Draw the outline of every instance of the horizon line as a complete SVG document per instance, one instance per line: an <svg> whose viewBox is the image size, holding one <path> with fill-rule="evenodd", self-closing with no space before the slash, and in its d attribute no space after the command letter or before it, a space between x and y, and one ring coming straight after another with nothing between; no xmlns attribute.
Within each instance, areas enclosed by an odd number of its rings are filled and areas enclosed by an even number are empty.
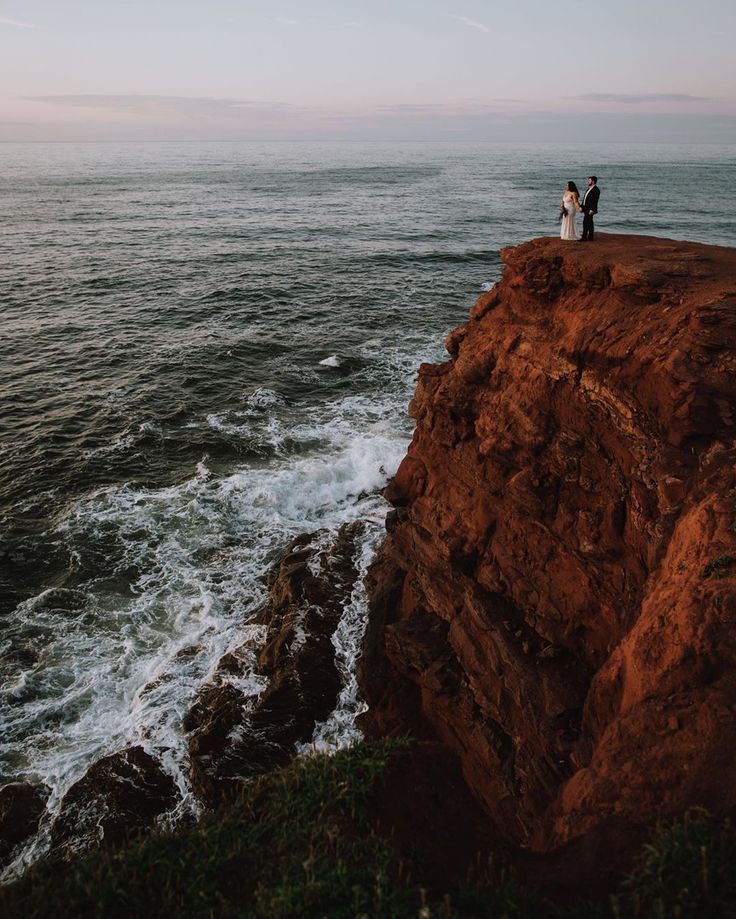
<svg viewBox="0 0 736 919"><path fill-rule="evenodd" d="M14 144L18 145L39 144L194 144L229 143L237 144L252 143L306 143L310 144L331 143L360 144L384 144L388 143L419 144L443 143L448 144L522 145L533 146L546 145L571 147L586 146L620 146L645 145L680 146L719 146L736 147L736 139L731 141L717 140L678 141L666 140L601 140L597 141L585 140L566 141L552 140L497 140L462 138L437 138L433 139L421 138L306 138L302 137L284 138L191 138L169 139L38 139L20 140L0 139L0 144Z"/></svg>

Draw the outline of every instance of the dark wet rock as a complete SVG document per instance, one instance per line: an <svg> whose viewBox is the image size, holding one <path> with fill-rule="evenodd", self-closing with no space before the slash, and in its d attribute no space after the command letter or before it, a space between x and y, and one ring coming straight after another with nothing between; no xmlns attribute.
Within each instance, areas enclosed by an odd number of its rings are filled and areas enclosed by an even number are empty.
<svg viewBox="0 0 736 919"><path fill-rule="evenodd" d="M222 657L212 681L203 688L185 720L185 728L190 734L191 780L196 793L208 803L216 802L242 779L261 774L286 763L293 756L296 743L310 742L316 723L328 717L335 707L341 686L332 638L359 574L356 565L357 542L363 525L357 522L342 527L332 544L324 545L324 532L302 535L293 540L280 562L270 572L268 582L271 597L255 620L266 627L265 642L249 641ZM268 683L259 696L248 695L241 682L254 674Z"/></svg>
<svg viewBox="0 0 736 919"><path fill-rule="evenodd" d="M80 851L101 844L114 845L140 831L152 827L160 816L173 809L180 797L174 780L165 773L157 761L140 746L135 746L103 758L91 766L85 775L70 788L64 796L59 813L52 824L51 835L52 846Z"/></svg>
<svg viewBox="0 0 736 919"><path fill-rule="evenodd" d="M45 812L49 791L46 786L26 783L12 783L0 788L0 859L5 860L18 845L24 842L37 832L40 820Z"/></svg>
<svg viewBox="0 0 736 919"><path fill-rule="evenodd" d="M59 587L53 587L45 590L28 602L29 609L35 612L44 611L62 614L78 612L83 609L87 602L88 598L84 592L78 590Z"/></svg>

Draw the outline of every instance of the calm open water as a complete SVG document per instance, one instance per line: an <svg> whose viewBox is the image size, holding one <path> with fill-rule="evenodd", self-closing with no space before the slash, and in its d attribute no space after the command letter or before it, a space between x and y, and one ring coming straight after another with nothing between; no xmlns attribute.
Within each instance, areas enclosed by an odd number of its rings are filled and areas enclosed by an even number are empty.
<svg viewBox="0 0 736 919"><path fill-rule="evenodd" d="M598 228L735 245L734 215L718 204L736 179L734 147L553 147L455 144L234 144L1 145L0 159L0 781L41 781L53 788L51 806L94 760L131 742L143 742L176 777L187 800L180 718L220 655L247 632L249 614L263 601L263 574L293 535L362 518L368 522L362 561L366 566L382 531L385 508L379 492L405 452L411 428L405 413L419 361L441 360L443 335L462 321L477 295L500 276L499 248L534 236L557 234L557 204L565 180L597 172L602 190ZM339 709L314 735L319 742L342 743L354 737L353 716L359 705L352 676L365 605L359 586L336 639L346 682ZM192 645L198 653L177 658L177 652Z"/></svg>

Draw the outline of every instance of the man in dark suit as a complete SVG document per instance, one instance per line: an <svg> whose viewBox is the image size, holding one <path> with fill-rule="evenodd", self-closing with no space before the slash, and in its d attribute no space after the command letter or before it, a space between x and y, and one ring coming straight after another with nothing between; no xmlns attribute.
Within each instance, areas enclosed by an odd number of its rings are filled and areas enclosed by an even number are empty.
<svg viewBox="0 0 736 919"><path fill-rule="evenodd" d="M597 213L600 190L597 185L597 176L590 176L588 179L588 187L583 198L580 206L583 214L583 230L581 239L578 241L593 241L594 237L594 224L593 217Z"/></svg>

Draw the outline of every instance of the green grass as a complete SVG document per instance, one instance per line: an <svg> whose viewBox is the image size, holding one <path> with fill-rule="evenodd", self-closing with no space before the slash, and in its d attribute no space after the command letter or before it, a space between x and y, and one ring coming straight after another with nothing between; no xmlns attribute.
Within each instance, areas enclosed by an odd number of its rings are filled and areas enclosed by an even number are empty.
<svg viewBox="0 0 736 919"><path fill-rule="evenodd" d="M708 819L706 813L693 811L682 821L673 823L660 829L651 843L644 847L637 871L621 884L616 900L618 915L681 919L718 919L736 916L736 833L729 821L718 826Z"/></svg>
<svg viewBox="0 0 736 919"><path fill-rule="evenodd" d="M173 917L331 917L446 917L493 917L497 919L618 919L622 917L722 917L736 915L735 837L730 825L715 826L701 813L662 829L645 849L636 872L606 902L558 908L518 889L511 880L491 868L461 888L430 895L398 862L388 840L376 834L370 810L372 792L381 781L389 760L406 742L362 744L332 757L307 757L250 785L238 800L178 834L158 833L132 841L117 851L95 852L73 863L48 862L31 870L23 879L0 890L0 914L8 919L42 917L97 917L101 919Z"/></svg>
<svg viewBox="0 0 736 919"><path fill-rule="evenodd" d="M518 916L551 919L733 919L736 915L736 833L730 822L716 823L703 811L691 811L684 819L660 827L640 853L635 870L621 882L613 894L599 902L584 900L569 906L554 906L539 900L520 903L520 912L495 913L492 909L482 910L484 889L476 888L470 892L466 911L460 909L456 915L474 917ZM460 907L464 901L456 897L455 902Z"/></svg>
<svg viewBox="0 0 736 919"><path fill-rule="evenodd" d="M252 916L257 917L305 916L403 915L409 895L400 887L386 882L391 868L390 850L370 830L365 806L368 794L384 770L395 744L383 744L356 748L334 757L308 757L249 786L239 800L180 834L158 833L130 843L118 852L96 852L69 868L55 863L40 867L0 896L0 913L21 916L88 917Z"/></svg>

